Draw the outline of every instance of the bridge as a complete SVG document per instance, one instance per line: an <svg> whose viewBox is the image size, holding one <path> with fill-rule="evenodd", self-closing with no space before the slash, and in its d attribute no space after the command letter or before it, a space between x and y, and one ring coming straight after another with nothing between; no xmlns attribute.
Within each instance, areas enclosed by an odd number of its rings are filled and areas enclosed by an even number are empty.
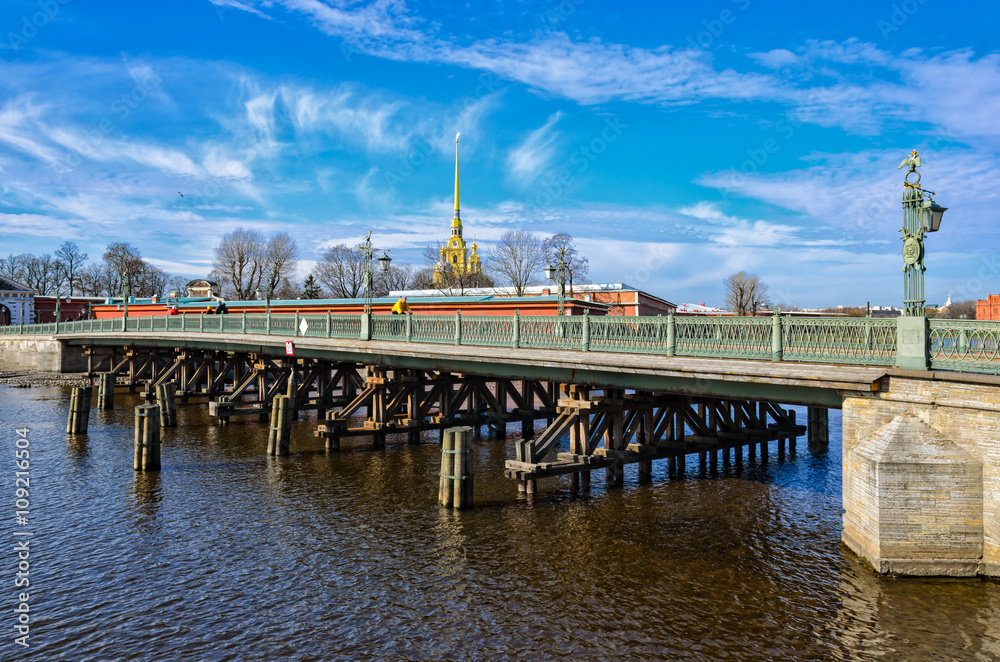
<svg viewBox="0 0 1000 662"><path fill-rule="evenodd" d="M407 434L414 442L421 431L468 424L506 440L511 424L522 428L505 473L525 492L535 492L537 481L563 473L584 484L601 468L612 483L621 482L623 465L637 463L640 480L650 478L652 461L666 460L669 472L681 471L691 455L705 467L741 463L777 442L779 454L795 452L796 438L807 433L811 450L825 448L827 409L843 409L844 543L880 572L914 575L1000 576L1000 323L936 319L801 318L778 315L751 318L411 315L245 315L147 317L0 327L0 367L111 374L120 388L139 389L150 399L157 385L173 381L182 402L205 401L221 424L245 416L267 417L275 395L290 394L296 411L317 411L316 433L335 452L344 438L364 435L380 447L388 434ZM808 421L799 421L784 405L808 406ZM569 434L569 452L559 452L559 442Z"/></svg>

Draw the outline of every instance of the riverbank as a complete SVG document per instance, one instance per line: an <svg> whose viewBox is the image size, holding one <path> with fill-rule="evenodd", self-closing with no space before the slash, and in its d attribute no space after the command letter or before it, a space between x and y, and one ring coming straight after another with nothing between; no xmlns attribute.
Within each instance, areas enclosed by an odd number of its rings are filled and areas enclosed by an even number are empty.
<svg viewBox="0 0 1000 662"><path fill-rule="evenodd" d="M24 388L35 386L87 386L92 384L86 373L64 373L17 371L0 371L0 384L6 384Z"/></svg>

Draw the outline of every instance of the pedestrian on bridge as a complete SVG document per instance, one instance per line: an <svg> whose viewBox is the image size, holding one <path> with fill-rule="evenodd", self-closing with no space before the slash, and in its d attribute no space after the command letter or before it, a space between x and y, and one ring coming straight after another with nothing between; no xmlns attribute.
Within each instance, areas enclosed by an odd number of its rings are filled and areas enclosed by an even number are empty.
<svg viewBox="0 0 1000 662"><path fill-rule="evenodd" d="M395 315L398 314L408 314L411 310L406 297L401 297L394 305L391 310L391 314Z"/></svg>

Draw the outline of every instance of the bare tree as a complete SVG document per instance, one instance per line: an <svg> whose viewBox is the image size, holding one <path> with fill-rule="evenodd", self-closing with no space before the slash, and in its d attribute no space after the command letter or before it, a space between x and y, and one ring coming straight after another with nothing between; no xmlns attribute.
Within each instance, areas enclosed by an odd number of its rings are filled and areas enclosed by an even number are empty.
<svg viewBox="0 0 1000 662"><path fill-rule="evenodd" d="M969 300L954 302L950 305L944 308L938 309L937 318L956 319L960 319L964 314L964 318L972 320L976 319L977 309L975 298Z"/></svg>
<svg viewBox="0 0 1000 662"><path fill-rule="evenodd" d="M375 291L378 296L387 296L389 292L409 289L417 270L413 265L407 264L391 264L387 271L378 270L375 277L374 287Z"/></svg>
<svg viewBox="0 0 1000 662"><path fill-rule="evenodd" d="M110 265L105 261L88 265L79 272L79 287L81 294L92 296L104 296L108 297L119 296L122 292L116 287L117 277Z"/></svg>
<svg viewBox="0 0 1000 662"><path fill-rule="evenodd" d="M62 267L62 272L68 287L68 292L71 297L75 294L75 290L79 280L79 271L82 269L88 258L88 254L83 252L75 242L68 241L63 243L55 253Z"/></svg>
<svg viewBox="0 0 1000 662"><path fill-rule="evenodd" d="M542 246L545 253L545 258L549 265L556 266L560 258L560 249L562 249L566 266L569 288L568 293L572 298L574 282L583 284L589 271L589 259L580 255L574 238L566 233L559 233L542 242Z"/></svg>
<svg viewBox="0 0 1000 662"><path fill-rule="evenodd" d="M239 227L224 236L215 248L213 264L213 269L224 286L236 300L247 300L253 298L254 292L262 283L262 255L266 245L259 231Z"/></svg>
<svg viewBox="0 0 1000 662"><path fill-rule="evenodd" d="M186 287L190 279L174 275L168 281L162 292L168 294L171 292L176 292L181 296L187 296L187 291Z"/></svg>
<svg viewBox="0 0 1000 662"><path fill-rule="evenodd" d="M286 232L277 232L270 237L262 249L260 258L262 263L261 267L262 277L261 282L263 287L267 287L269 291L276 291L281 283L288 278L291 273L295 271L298 262L299 252L296 241Z"/></svg>
<svg viewBox="0 0 1000 662"><path fill-rule="evenodd" d="M410 289L421 290L426 290L435 289L433 277L434 272L432 267L425 267L416 271L415 272L409 285Z"/></svg>
<svg viewBox="0 0 1000 662"><path fill-rule="evenodd" d="M11 253L7 258L0 260L0 276L5 276L11 279L24 284L25 279L24 268L24 260L30 257L28 254L20 255L15 255Z"/></svg>
<svg viewBox="0 0 1000 662"><path fill-rule="evenodd" d="M283 277L277 288L273 289L275 299L284 299L289 300L301 298L302 292L302 288L296 284L290 281L287 277Z"/></svg>
<svg viewBox="0 0 1000 662"><path fill-rule="evenodd" d="M726 288L726 294L725 303L726 307L742 316L755 316L757 312L768 305L767 285L763 283L757 275L748 273L744 271L733 274L724 281Z"/></svg>
<svg viewBox="0 0 1000 662"><path fill-rule="evenodd" d="M123 287L133 287L140 276L148 267L142 258L139 249L126 242L115 242L108 245L102 257L107 266L110 270L113 278L112 290L109 296L123 295L127 296L132 294L131 292L125 293Z"/></svg>
<svg viewBox="0 0 1000 662"><path fill-rule="evenodd" d="M167 291L168 284L171 279L171 275L159 268L144 262L145 267L136 277L134 281L134 285L138 286L138 296L151 296L155 294L165 294Z"/></svg>
<svg viewBox="0 0 1000 662"><path fill-rule="evenodd" d="M486 262L491 274L503 283L512 286L517 296L523 296L524 289L536 281L536 275L544 265L545 255L541 242L536 235L524 230L512 229L504 232L499 241L487 254Z"/></svg>
<svg viewBox="0 0 1000 662"><path fill-rule="evenodd" d="M36 294L42 296L57 294L59 265L57 261L52 258L51 254L44 254L40 256L26 254L19 257L22 267L22 276L25 284L34 289Z"/></svg>
<svg viewBox="0 0 1000 662"><path fill-rule="evenodd" d="M363 293L363 255L358 248L340 244L329 248L322 257L316 268L317 279L324 285L334 298L359 298Z"/></svg>

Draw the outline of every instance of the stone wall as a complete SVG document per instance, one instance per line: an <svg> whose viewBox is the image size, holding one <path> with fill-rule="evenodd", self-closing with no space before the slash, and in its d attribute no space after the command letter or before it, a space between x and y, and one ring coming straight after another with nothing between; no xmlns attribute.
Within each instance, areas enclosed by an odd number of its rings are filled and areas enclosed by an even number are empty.
<svg viewBox="0 0 1000 662"><path fill-rule="evenodd" d="M0 370L11 371L53 372L57 373L74 372L83 372L87 370L87 360L81 348L68 346L52 337L40 336L9 336L0 338Z"/></svg>
<svg viewBox="0 0 1000 662"><path fill-rule="evenodd" d="M870 396L846 394L843 408L844 524L843 541L854 551L870 562L878 572L915 575L1000 576L1000 379L952 373L895 371L886 380L885 389Z"/></svg>

